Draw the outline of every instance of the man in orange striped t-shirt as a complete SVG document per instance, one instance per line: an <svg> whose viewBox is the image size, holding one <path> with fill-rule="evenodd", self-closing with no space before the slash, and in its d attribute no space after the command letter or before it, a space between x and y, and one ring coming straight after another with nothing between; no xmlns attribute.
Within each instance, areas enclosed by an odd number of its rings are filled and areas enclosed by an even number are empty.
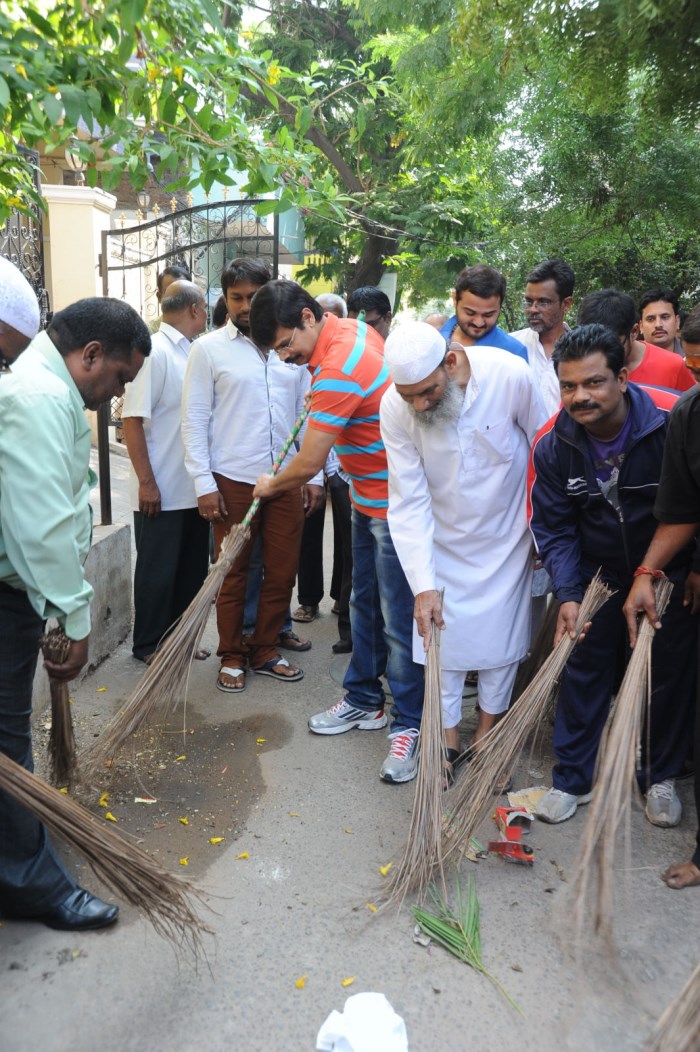
<svg viewBox="0 0 700 1052"><path fill-rule="evenodd" d="M275 477L261 476L253 493L265 501L303 484L323 466L333 445L345 475L349 478L353 520L353 588L350 613L353 642L352 659L344 680L345 698L328 710L310 718L309 727L315 733L333 735L355 728L370 730L386 727L385 697L380 678L385 672L393 694L391 748L379 775L387 782L411 781L417 771L417 747L423 699L423 668L412 661L412 620L414 599L393 546L387 524L388 490L386 454L379 429L379 403L390 381L383 359L383 339L362 321L342 320L323 312L316 301L296 283L280 279L261 288L252 301L250 313L251 336L258 346L275 349L282 360L309 367L312 373L312 398L307 429L300 451L291 465Z"/></svg>

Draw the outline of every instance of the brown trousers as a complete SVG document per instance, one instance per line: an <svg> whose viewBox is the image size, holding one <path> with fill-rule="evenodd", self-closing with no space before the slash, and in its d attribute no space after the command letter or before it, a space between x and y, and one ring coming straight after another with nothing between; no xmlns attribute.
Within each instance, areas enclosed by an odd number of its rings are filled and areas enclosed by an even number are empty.
<svg viewBox="0 0 700 1052"><path fill-rule="evenodd" d="M216 603L219 646L217 653L224 666L245 668L249 656L251 667L258 668L279 657L276 641L287 613L297 572L304 517L301 489L295 489L275 499L262 503L252 522L250 539L224 580ZM215 551L217 559L222 542L231 526L242 521L253 500L253 485L231 480L215 472L214 477L227 509L227 518L220 524L214 524ZM248 568L253 545L259 532L261 537L263 576L254 635L247 646L243 644L243 619Z"/></svg>

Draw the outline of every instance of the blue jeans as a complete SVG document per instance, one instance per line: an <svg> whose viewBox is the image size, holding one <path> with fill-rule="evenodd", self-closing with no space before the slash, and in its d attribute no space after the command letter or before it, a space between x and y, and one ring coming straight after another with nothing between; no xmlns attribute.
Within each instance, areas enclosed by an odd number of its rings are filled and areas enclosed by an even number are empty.
<svg viewBox="0 0 700 1052"><path fill-rule="evenodd" d="M249 564L244 610L244 626L243 631L245 635L253 635L257 618L257 612L263 574L261 538L259 534L255 541ZM280 633L287 633L292 631L291 608L289 608L283 625Z"/></svg>
<svg viewBox="0 0 700 1052"><path fill-rule="evenodd" d="M348 703L368 712L383 708L385 697L380 678L385 673L393 695L391 732L420 727L424 690L424 668L412 660L412 632L414 599L395 550L386 520L365 515L352 507L352 548L353 562L350 616L353 645L352 657L343 685Z"/></svg>

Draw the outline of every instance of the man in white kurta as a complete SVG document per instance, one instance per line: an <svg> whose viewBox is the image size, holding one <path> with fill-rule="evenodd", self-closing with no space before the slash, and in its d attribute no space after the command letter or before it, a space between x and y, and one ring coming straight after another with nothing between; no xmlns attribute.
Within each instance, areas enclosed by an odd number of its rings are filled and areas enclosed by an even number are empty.
<svg viewBox="0 0 700 1052"><path fill-rule="evenodd" d="M422 662L431 622L443 627L440 646L447 750L459 750L462 690L466 670L479 670L479 721L474 741L478 741L508 707L518 664L528 652L532 563L525 502L527 460L531 441L547 417L529 366L514 354L492 347L447 348L444 338L432 326L415 322L394 330L386 342L385 361L395 385L385 393L380 410L381 433L387 450L389 473L389 524L391 536L415 598L414 660Z"/></svg>

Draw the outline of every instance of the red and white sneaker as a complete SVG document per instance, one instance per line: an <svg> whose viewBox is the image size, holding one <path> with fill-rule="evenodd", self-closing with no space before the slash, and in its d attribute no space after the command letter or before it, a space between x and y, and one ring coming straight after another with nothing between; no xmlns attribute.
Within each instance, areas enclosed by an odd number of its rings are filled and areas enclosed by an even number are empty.
<svg viewBox="0 0 700 1052"><path fill-rule="evenodd" d="M384 781L392 783L401 783L410 781L416 777L418 768L418 753L419 731L413 727L390 734L391 745L389 753L381 768L380 777Z"/></svg>

